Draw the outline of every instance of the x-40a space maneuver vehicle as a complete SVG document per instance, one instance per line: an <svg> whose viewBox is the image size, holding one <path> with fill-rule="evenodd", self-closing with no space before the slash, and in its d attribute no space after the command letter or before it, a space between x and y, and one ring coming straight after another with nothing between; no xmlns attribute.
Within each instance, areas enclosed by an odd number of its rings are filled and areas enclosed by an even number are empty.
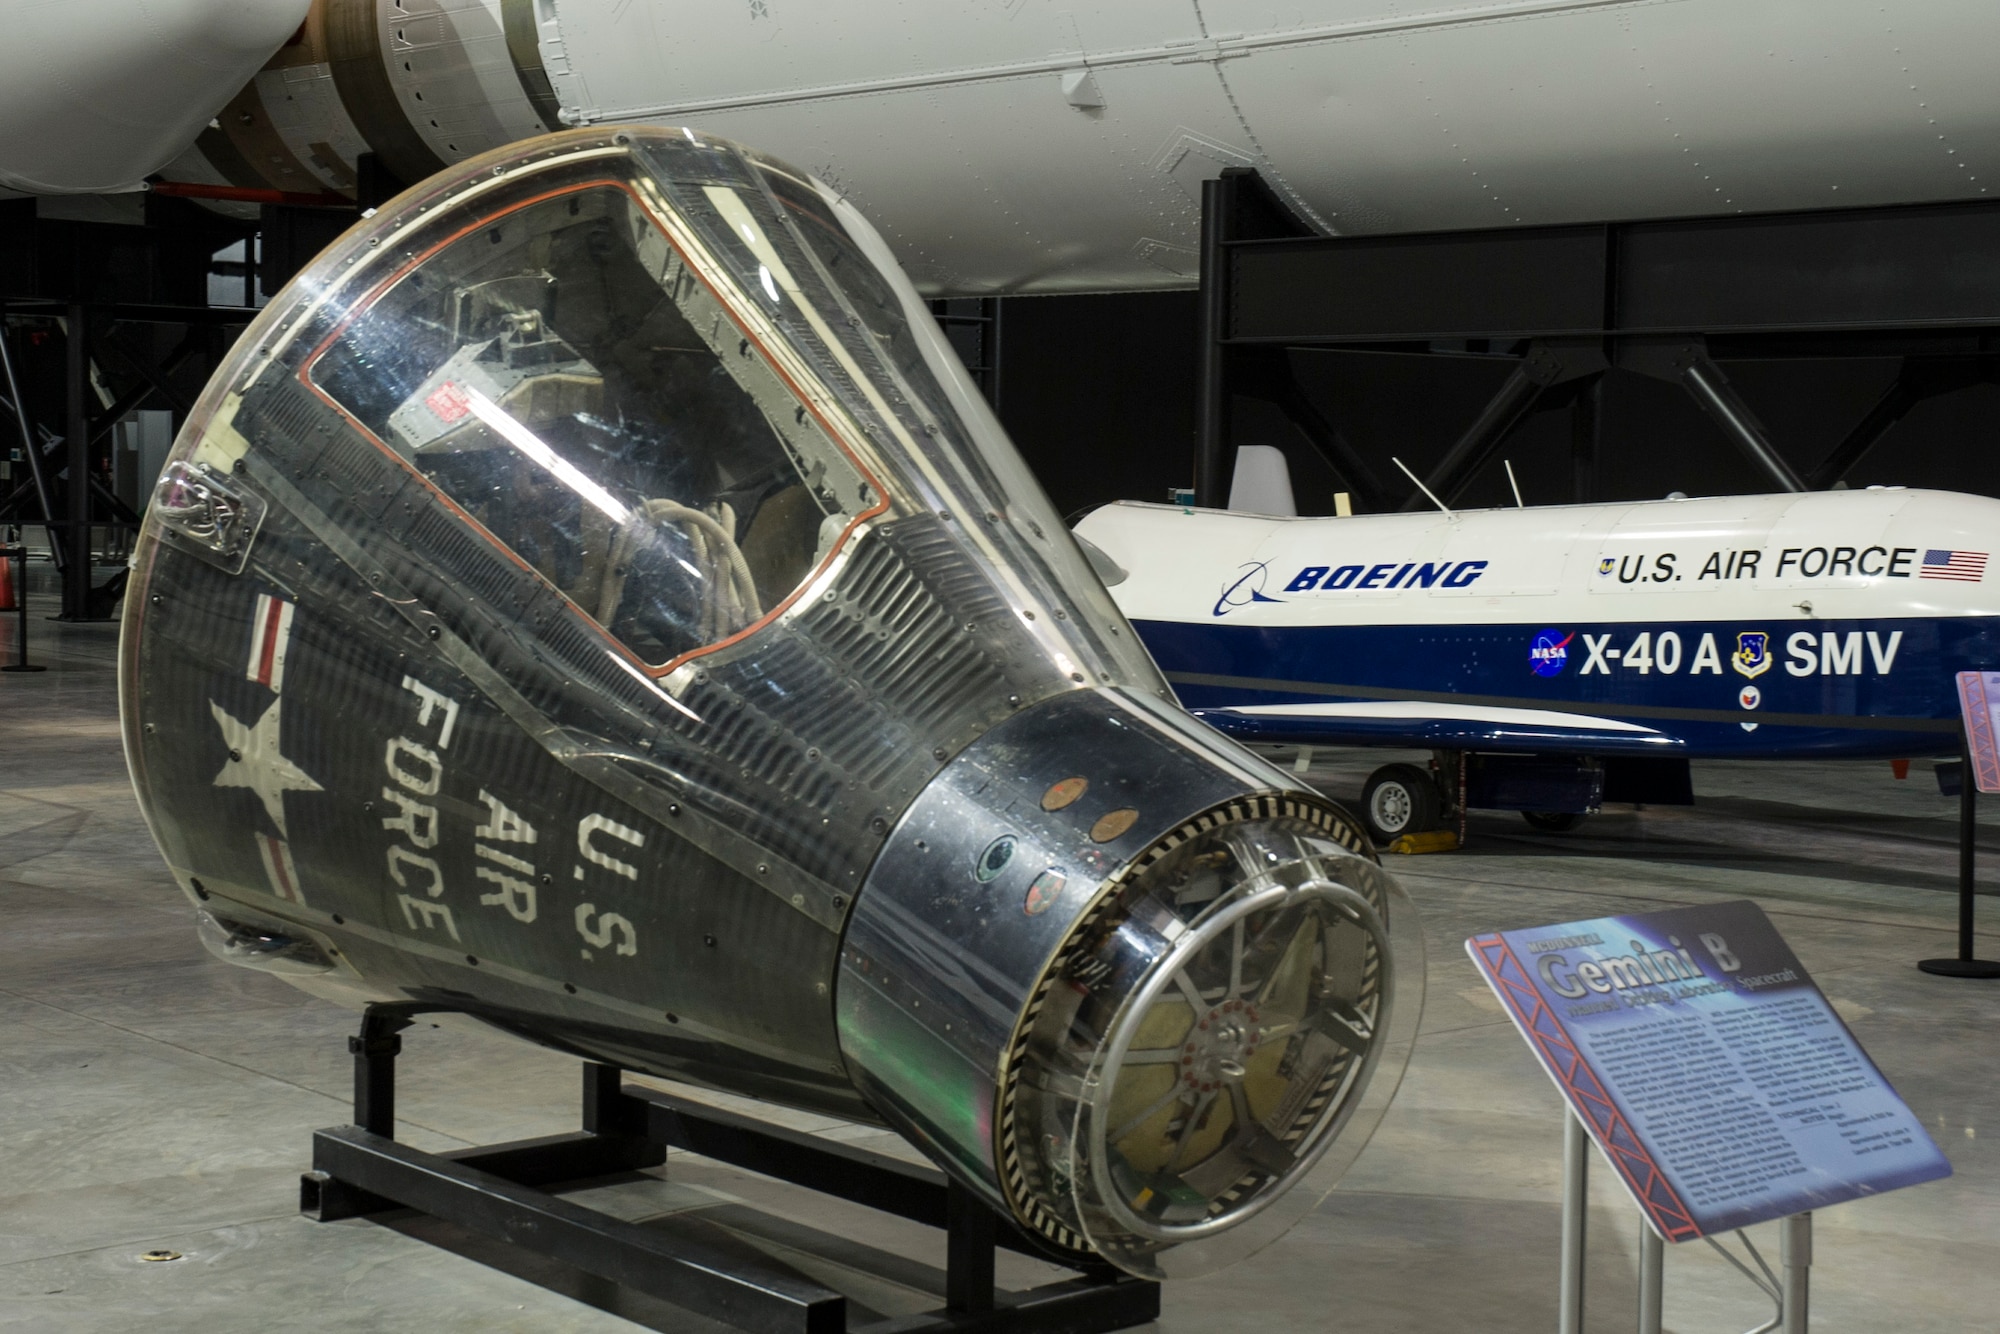
<svg viewBox="0 0 2000 1334"><path fill-rule="evenodd" d="M2000 665L2000 594L1988 580L1989 557L2000 538L2000 500L1961 494L1876 487L1864 490L1372 516L1289 518L1139 503L1115 503L1085 517L1076 532L1105 556L1102 573L1181 699L1201 719L1246 742L1430 748L1433 766L1386 765L1370 777L1361 805L1377 838L1423 830L1461 806L1522 810L1538 826L1563 829L1603 801L1688 802L1688 758L1797 759L1955 755L1960 747L1955 672Z"/></svg>
<svg viewBox="0 0 2000 1334"><path fill-rule="evenodd" d="M428 1002L617 1066L893 1126L1059 1257L1170 1277L1217 1265L1272 1238L1319 1198L1364 1142L1399 1080L1422 1004L1422 946L1413 914L1350 816L1184 713L976 392L878 234L829 188L784 164L687 130L572 130L472 160L397 198L348 233L270 304L208 387L170 459L137 550L121 650L123 730L142 808L213 949L331 996Z"/></svg>

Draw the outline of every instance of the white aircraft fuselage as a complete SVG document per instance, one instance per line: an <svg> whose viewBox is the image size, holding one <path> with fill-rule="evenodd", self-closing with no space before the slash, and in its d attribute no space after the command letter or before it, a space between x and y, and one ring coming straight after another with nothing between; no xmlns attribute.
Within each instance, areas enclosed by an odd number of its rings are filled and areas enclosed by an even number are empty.
<svg viewBox="0 0 2000 1334"><path fill-rule="evenodd" d="M1956 672L2000 667L2000 594L1986 568L2000 537L2000 500L1943 492L1874 487L1867 490L1338 518L1285 518L1127 502L1095 510L1076 530L1127 572L1111 591L1190 710L1241 740L1305 744L1365 744L1566 754L1765 758L1952 755L1959 749Z"/></svg>
<svg viewBox="0 0 2000 1334"><path fill-rule="evenodd" d="M604 122L688 125L775 152L828 181L873 217L924 291L961 294L1193 287L1197 277L1201 182L1230 167L1253 167L1308 227L1332 236L1975 199L2000 182L2000 83L1990 76L2000 8L1973 0L1884 7L1870 0L1332 0L1306 5L1250 0L964 0L946 5L864 0L342 0L154 0L137 11L125 0L0 0L0 190L45 193L139 189L143 178L352 193L365 151L407 181L545 129ZM214 116L215 134L174 162Z"/></svg>

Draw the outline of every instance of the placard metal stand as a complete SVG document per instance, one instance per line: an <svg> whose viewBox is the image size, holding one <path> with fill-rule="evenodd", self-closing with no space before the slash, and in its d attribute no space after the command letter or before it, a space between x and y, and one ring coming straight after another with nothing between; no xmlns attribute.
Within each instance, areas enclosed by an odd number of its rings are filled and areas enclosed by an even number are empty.
<svg viewBox="0 0 2000 1334"><path fill-rule="evenodd" d="M1994 744L1990 716L1985 713L1983 695L1980 708L1966 710L1966 726L1962 734L1960 796L1958 956L1920 960L1916 967L1934 975L1973 979L2000 979L2000 961L1980 960L1975 955L1975 900L1974 877L1976 838L1976 802L1977 786L1974 747L1982 745L1990 751Z"/></svg>
<svg viewBox="0 0 2000 1334"><path fill-rule="evenodd" d="M1712 1237L1702 1238L1774 1303L1774 1316L1747 1334L1808 1334L1809 1274L1811 1259L1811 1212L1804 1212L1779 1219L1781 1276L1773 1273L1747 1235L1739 1230L1736 1235L1757 1267L1755 1271ZM1565 1110L1558 1334L1583 1334L1584 1324L1590 1138L1575 1113ZM1665 1242L1642 1217L1639 1230L1637 1334L1663 1334L1664 1264Z"/></svg>

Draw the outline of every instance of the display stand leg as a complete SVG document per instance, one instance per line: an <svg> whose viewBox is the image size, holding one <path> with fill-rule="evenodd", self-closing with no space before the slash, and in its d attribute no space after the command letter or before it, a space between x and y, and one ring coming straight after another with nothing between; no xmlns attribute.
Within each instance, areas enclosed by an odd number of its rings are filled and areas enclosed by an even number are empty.
<svg viewBox="0 0 2000 1334"><path fill-rule="evenodd" d="M1976 979L2000 979L2000 962L1981 960L1975 957L1975 902L1974 879L1976 829L1976 784L1969 738L1962 740L1961 765L1958 953L1956 957L1921 960L1917 965L1921 971L1941 976Z"/></svg>
<svg viewBox="0 0 2000 1334"><path fill-rule="evenodd" d="M1780 1264L1782 1276L1782 1334L1807 1334L1809 1313L1809 1276L1812 1259L1812 1215L1809 1211L1787 1217L1780 1222Z"/></svg>
<svg viewBox="0 0 2000 1334"><path fill-rule="evenodd" d="M1590 1141L1584 1125L1571 1110L1565 1113L1559 1317L1558 1334L1583 1334L1587 1237L1588 1175ZM1779 1220L1781 1276L1773 1273L1744 1232L1737 1233L1762 1276L1710 1236L1704 1240L1775 1303L1777 1314L1749 1334L1807 1334L1808 1282L1811 1259L1811 1215L1808 1211ZM1663 1334L1665 1240L1641 1217L1637 1271L1637 1334Z"/></svg>
<svg viewBox="0 0 2000 1334"><path fill-rule="evenodd" d="M395 1065L411 1015L441 1008L416 1004L371 1006L353 1040L355 1125L316 1132L312 1171L301 1182L301 1211L321 1222L408 1207L742 1329L777 1334L1095 1334L1148 1323L1160 1314L1160 1286L1077 1260L1078 1277L1021 1290L996 1288L995 1246L1047 1260L1045 1251L1015 1225L936 1170L742 1116L651 1089L625 1086L617 1067L584 1064L582 1132L434 1155L395 1142ZM779 1259L711 1241L697 1230L666 1235L564 1200L556 1191L664 1163L669 1146L944 1230L948 1266L939 1310L854 1324L846 1297ZM793 1226L789 1245L834 1259L852 1252L847 1239Z"/></svg>
<svg viewBox="0 0 2000 1334"><path fill-rule="evenodd" d="M360 1035L348 1039L349 1050L354 1060L354 1125L385 1138L394 1138L395 1106L395 1060L403 1048L399 1032L411 1022L399 1014L387 1014L372 1008L365 1013Z"/></svg>
<svg viewBox="0 0 2000 1334"><path fill-rule="evenodd" d="M1564 1127L1563 1185L1559 1319L1559 1334L1583 1334L1588 1193L1589 1139L1582 1122L1572 1113L1566 1113Z"/></svg>
<svg viewBox="0 0 2000 1334"><path fill-rule="evenodd" d="M1638 1285L1638 1309L1637 1334L1663 1334L1663 1278L1665 1242L1642 1217L1639 1226Z"/></svg>

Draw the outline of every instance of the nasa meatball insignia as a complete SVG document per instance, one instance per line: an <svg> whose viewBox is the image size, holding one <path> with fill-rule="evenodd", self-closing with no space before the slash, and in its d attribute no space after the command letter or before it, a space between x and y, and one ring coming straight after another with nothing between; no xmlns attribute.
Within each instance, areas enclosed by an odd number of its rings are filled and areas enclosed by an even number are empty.
<svg viewBox="0 0 2000 1334"><path fill-rule="evenodd" d="M1531 669L1535 675L1542 677L1552 677L1561 673L1568 659L1568 645L1575 636L1575 632L1564 634L1558 629L1545 629L1536 636L1528 651Z"/></svg>

